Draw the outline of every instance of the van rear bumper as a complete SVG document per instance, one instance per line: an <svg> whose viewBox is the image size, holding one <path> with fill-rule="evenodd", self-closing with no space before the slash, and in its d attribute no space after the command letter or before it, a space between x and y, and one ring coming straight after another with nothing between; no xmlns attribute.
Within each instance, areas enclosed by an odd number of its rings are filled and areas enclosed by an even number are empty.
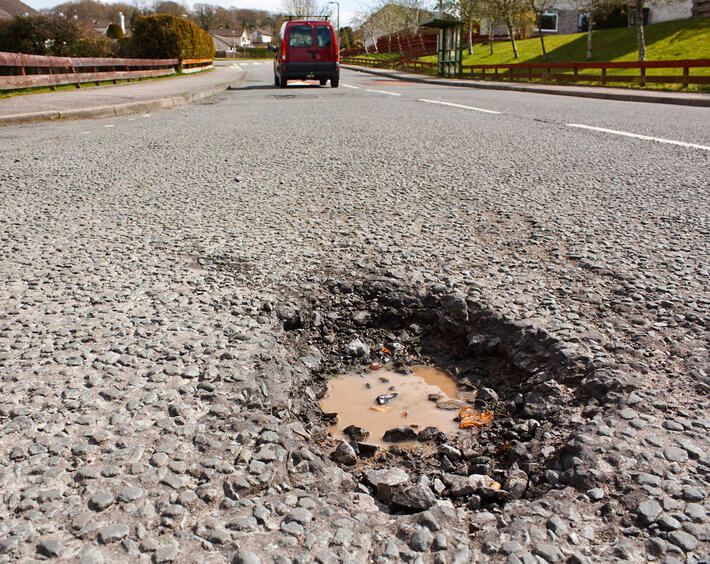
<svg viewBox="0 0 710 564"><path fill-rule="evenodd" d="M300 63L284 64L275 66L275 70L281 79L288 79L286 80L297 79L301 80L310 79L325 79L338 78L340 70L338 63L330 62L316 62L307 64Z"/></svg>

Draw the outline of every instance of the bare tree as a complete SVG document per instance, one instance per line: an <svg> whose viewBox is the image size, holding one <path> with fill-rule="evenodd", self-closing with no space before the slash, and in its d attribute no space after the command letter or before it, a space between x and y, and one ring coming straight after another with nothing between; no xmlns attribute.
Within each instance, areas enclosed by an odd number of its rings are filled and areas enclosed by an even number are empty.
<svg viewBox="0 0 710 564"><path fill-rule="evenodd" d="M317 0L282 0L282 7L285 13L293 15L304 16L308 15L317 16L321 16L330 15L331 11L330 7L326 4L323 4Z"/></svg>
<svg viewBox="0 0 710 564"><path fill-rule="evenodd" d="M459 12L461 20L465 22L468 39L468 49L469 55L473 53L473 35L475 26L480 24L480 22L483 18L483 5L486 0L460 0L460 5Z"/></svg>
<svg viewBox="0 0 710 564"><path fill-rule="evenodd" d="M519 57L515 35L518 30L519 22L521 19L521 14L528 10L527 6L523 0L486 0L490 5L491 15L494 15L494 19L499 21L505 25L508 31L515 60Z"/></svg>
<svg viewBox="0 0 710 564"><path fill-rule="evenodd" d="M543 25L543 18L545 13L551 6L554 0L528 0L529 6L532 11L535 15L536 22L540 39L543 58L546 58L547 54L544 38Z"/></svg>

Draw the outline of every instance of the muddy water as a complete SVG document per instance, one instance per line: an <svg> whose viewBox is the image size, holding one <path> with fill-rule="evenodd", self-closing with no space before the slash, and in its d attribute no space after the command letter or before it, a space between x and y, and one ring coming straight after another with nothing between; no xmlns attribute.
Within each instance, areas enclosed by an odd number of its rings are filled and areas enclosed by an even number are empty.
<svg viewBox="0 0 710 564"><path fill-rule="evenodd" d="M433 426L446 433L457 431L458 425L454 420L459 411L439 409L436 402L429 399L432 394L439 396L440 400L455 399L457 394L456 381L445 371L433 367L417 366L412 368L415 374L405 375L389 370L381 370L358 374L350 374L332 379L329 383L328 392L321 402L321 407L325 413L338 413L337 423L331 429L331 436L344 439L343 429L352 424L368 430L371 435L363 442L376 445L391 445L381 440L386 430L402 426L412 426L417 432L428 426ZM385 405L379 405L376 398L381 394L399 394Z"/></svg>

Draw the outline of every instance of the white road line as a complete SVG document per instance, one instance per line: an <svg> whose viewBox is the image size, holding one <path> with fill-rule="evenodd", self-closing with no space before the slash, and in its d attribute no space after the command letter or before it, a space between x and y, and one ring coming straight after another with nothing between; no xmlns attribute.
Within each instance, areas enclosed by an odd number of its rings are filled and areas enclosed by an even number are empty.
<svg viewBox="0 0 710 564"><path fill-rule="evenodd" d="M107 124L109 125L104 125L105 128L111 128L116 127L112 124Z"/></svg>
<svg viewBox="0 0 710 564"><path fill-rule="evenodd" d="M628 137L645 140L691 148L695 148L701 150L710 151L710 146L707 146L655 137L621 131L597 127L589 126L581 124L565 124L569 127L579 128Z"/></svg>
<svg viewBox="0 0 710 564"><path fill-rule="evenodd" d="M346 84L342 84L343 87L353 89L360 89L360 87L355 86Z"/></svg>
<svg viewBox="0 0 710 564"><path fill-rule="evenodd" d="M472 110L485 113L494 114L500 114L501 112L490 110L459 104L440 101L425 99L418 99L418 101L427 103L436 104L453 107L464 109Z"/></svg>
<svg viewBox="0 0 710 564"><path fill-rule="evenodd" d="M367 89L364 91L368 92L377 93L395 96L400 96L403 94L386 91L384 91L371 89Z"/></svg>

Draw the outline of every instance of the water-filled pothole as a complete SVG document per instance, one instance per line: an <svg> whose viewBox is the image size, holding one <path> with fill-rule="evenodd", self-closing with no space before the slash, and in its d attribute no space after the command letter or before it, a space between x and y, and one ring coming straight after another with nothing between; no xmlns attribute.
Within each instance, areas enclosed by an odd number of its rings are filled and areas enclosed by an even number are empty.
<svg viewBox="0 0 710 564"><path fill-rule="evenodd" d="M466 400L475 400L475 392L459 391L456 380L444 370L428 366L415 366L397 369L381 369L378 364L362 372L346 374L332 379L328 382L328 391L319 404L325 413L334 414L335 422L330 431L331 436L339 439L356 441L381 446L394 443L406 445L430 441L441 432L446 434L455 433L459 428L458 418L460 409L467 405Z"/></svg>
<svg viewBox="0 0 710 564"><path fill-rule="evenodd" d="M592 392L603 402L604 382L594 378L588 358L573 355L573 346L556 339L542 329L507 319L454 292L446 294L439 286L423 293L395 279L373 279L361 283L335 282L328 285L328 293L313 297L306 310L292 305L278 309L286 331L297 337L293 344L305 365L319 366L303 379L303 387L293 392L292 400L325 456L352 472L361 491L369 491L392 511L418 511L442 498L473 509L514 499L533 498L562 483L588 490L605 478L588 446L569 438L572 430L595 411L584 412L579 400ZM352 374L374 363L412 367L425 364L445 367L455 379L444 392L453 400L461 399L461 390L472 394L463 400L474 413L472 428L458 430L459 408L443 414L452 432L437 433L425 448L401 448L402 444L383 441L385 427L428 426L400 413L409 410L399 396L386 403L396 420L374 427L376 397L411 387L379 381L380 372ZM390 496L393 486L381 487L380 473L388 479L393 472L408 478L396 485L397 497ZM344 436L343 430L352 424L371 432L367 438ZM342 385L340 405L329 404L329 396ZM437 409L422 387L417 399L431 404L429 408ZM346 419L345 407L356 409L359 419ZM337 426L333 429L333 412L339 412ZM351 374L346 383L341 374Z"/></svg>

